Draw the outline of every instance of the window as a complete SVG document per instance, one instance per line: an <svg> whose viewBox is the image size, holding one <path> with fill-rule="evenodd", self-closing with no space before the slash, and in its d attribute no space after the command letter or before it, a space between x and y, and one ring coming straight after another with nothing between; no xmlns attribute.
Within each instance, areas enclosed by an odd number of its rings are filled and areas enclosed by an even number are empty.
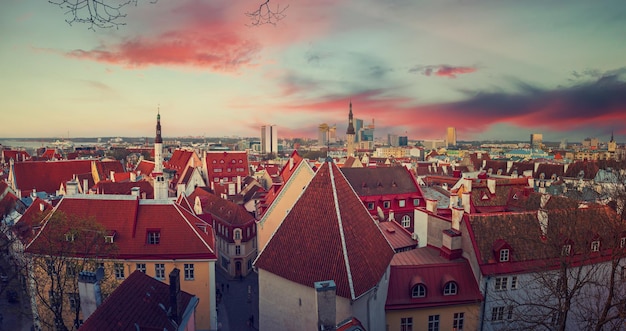
<svg viewBox="0 0 626 331"><path fill-rule="evenodd" d="M517 276L512 276L511 279L511 289L517 289L519 288Z"/></svg>
<svg viewBox="0 0 626 331"><path fill-rule="evenodd" d="M66 272L67 276L73 277L76 276L77 272L77 265L73 262L68 262L66 266Z"/></svg>
<svg viewBox="0 0 626 331"><path fill-rule="evenodd" d="M160 280L164 280L165 278L165 268L164 264L155 264L155 278Z"/></svg>
<svg viewBox="0 0 626 331"><path fill-rule="evenodd" d="M146 264L144 263L137 263L136 266L136 270L139 270L141 272L146 273Z"/></svg>
<svg viewBox="0 0 626 331"><path fill-rule="evenodd" d="M508 278L506 277L496 277L495 280L495 290L498 291L506 290L507 288L508 282Z"/></svg>
<svg viewBox="0 0 626 331"><path fill-rule="evenodd" d="M367 205L367 209L370 210L374 210L375 206L374 202L368 202Z"/></svg>
<svg viewBox="0 0 626 331"><path fill-rule="evenodd" d="M184 264L184 280L194 280L194 264Z"/></svg>
<svg viewBox="0 0 626 331"><path fill-rule="evenodd" d="M75 235L72 233L66 233L65 236L65 240L71 242L73 242L75 239Z"/></svg>
<svg viewBox="0 0 626 331"><path fill-rule="evenodd" d="M147 243L151 245L155 245L160 243L160 231L151 231L149 230L147 234Z"/></svg>
<svg viewBox="0 0 626 331"><path fill-rule="evenodd" d="M509 261L509 257L510 253L509 249L501 249L500 252L500 259L499 257L500 262L505 262Z"/></svg>
<svg viewBox="0 0 626 331"><path fill-rule="evenodd" d="M214 168L214 172L217 173L221 173L222 171L222 169L220 168Z"/></svg>
<svg viewBox="0 0 626 331"><path fill-rule="evenodd" d="M389 209L391 204L390 201L385 201L383 202L383 206L385 209Z"/></svg>
<svg viewBox="0 0 626 331"><path fill-rule="evenodd" d="M464 323L464 313L462 312L460 313L454 313L453 326L453 330L460 331L464 330L463 329Z"/></svg>
<svg viewBox="0 0 626 331"><path fill-rule="evenodd" d="M600 245L600 241L596 241L598 240L591 242L591 251L594 252L598 252L599 250Z"/></svg>
<svg viewBox="0 0 626 331"><path fill-rule="evenodd" d="M409 317L407 318L401 318L401 331L411 331L413 330L412 325L413 327L412 318L413 317Z"/></svg>
<svg viewBox="0 0 626 331"><path fill-rule="evenodd" d="M439 316L441 315L430 315L428 318L428 331L439 331Z"/></svg>
<svg viewBox="0 0 626 331"><path fill-rule="evenodd" d="M412 292L411 294L412 298L422 298L426 296L426 287L422 284L417 284L412 288Z"/></svg>
<svg viewBox="0 0 626 331"><path fill-rule="evenodd" d="M248 270L252 270L253 264L253 259L249 259L247 263L247 266Z"/></svg>
<svg viewBox="0 0 626 331"><path fill-rule="evenodd" d="M512 319L513 311L513 307L511 306L506 307L504 306L499 306L497 307L493 307L492 310L492 316L491 320L494 321L501 321L506 319L508 320Z"/></svg>
<svg viewBox="0 0 626 331"><path fill-rule="evenodd" d="M622 266L621 269L621 279L624 281L626 281L626 266Z"/></svg>
<svg viewBox="0 0 626 331"><path fill-rule="evenodd" d="M235 248L235 255L241 255L241 247L240 245L236 245Z"/></svg>
<svg viewBox="0 0 626 331"><path fill-rule="evenodd" d="M561 256L569 256L571 252L571 245L567 244L565 245L563 245L561 254L563 255Z"/></svg>
<svg viewBox="0 0 626 331"><path fill-rule="evenodd" d="M241 240L241 230L239 229L235 229L234 232L234 239L237 240Z"/></svg>
<svg viewBox="0 0 626 331"><path fill-rule="evenodd" d="M114 271L116 279L123 279L125 278L124 271L124 264L122 263L115 263L114 266Z"/></svg>
<svg viewBox="0 0 626 331"><path fill-rule="evenodd" d="M411 224L411 219L409 215L404 215L402 218L402 226L406 228L409 228Z"/></svg>
<svg viewBox="0 0 626 331"><path fill-rule="evenodd" d="M406 201L403 199L402 199L398 201L398 206L401 207L405 207L406 205Z"/></svg>
<svg viewBox="0 0 626 331"><path fill-rule="evenodd" d="M622 248L626 247L626 237L621 237L620 240L620 248Z"/></svg>
<svg viewBox="0 0 626 331"><path fill-rule="evenodd" d="M75 310L79 308L80 304L80 297L78 293L69 293L68 296L69 303L70 309Z"/></svg>
<svg viewBox="0 0 626 331"><path fill-rule="evenodd" d="M445 296L452 295L456 295L457 293L457 285L455 282L451 281L447 283L446 284L444 288L444 294Z"/></svg>
<svg viewBox="0 0 626 331"><path fill-rule="evenodd" d="M420 200L416 198L417 199L413 199L413 206L419 206L420 202Z"/></svg>

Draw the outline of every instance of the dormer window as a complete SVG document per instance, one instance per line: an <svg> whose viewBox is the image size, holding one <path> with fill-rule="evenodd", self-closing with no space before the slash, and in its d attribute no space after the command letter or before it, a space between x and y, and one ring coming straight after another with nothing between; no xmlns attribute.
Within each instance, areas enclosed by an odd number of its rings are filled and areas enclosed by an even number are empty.
<svg viewBox="0 0 626 331"><path fill-rule="evenodd" d="M114 238L116 234L116 231L110 231L104 236L105 242L106 243L112 243L114 242Z"/></svg>
<svg viewBox="0 0 626 331"><path fill-rule="evenodd" d="M406 201L403 199L402 199L398 201L398 206L401 207L401 208L406 206Z"/></svg>
<svg viewBox="0 0 626 331"><path fill-rule="evenodd" d="M73 242L75 240L75 236L74 233L73 233L69 232L71 233L66 233L65 236L65 240L69 242Z"/></svg>
<svg viewBox="0 0 626 331"><path fill-rule="evenodd" d="M592 241L591 246L591 251L594 252L598 252L600 247L600 241L598 240L594 240L596 241Z"/></svg>
<svg viewBox="0 0 626 331"><path fill-rule="evenodd" d="M501 249L500 252L499 261L502 262L508 262L510 257L510 250L508 249Z"/></svg>
<svg viewBox="0 0 626 331"><path fill-rule="evenodd" d="M564 256L569 256L571 253L571 246L570 244L566 244L562 246L562 250L561 255Z"/></svg>
<svg viewBox="0 0 626 331"><path fill-rule="evenodd" d="M390 201L385 201L383 202L383 206L385 209L389 209L390 207Z"/></svg>
<svg viewBox="0 0 626 331"><path fill-rule="evenodd" d="M620 240L620 248L625 248L626 246L626 237L621 237Z"/></svg>
<svg viewBox="0 0 626 331"><path fill-rule="evenodd" d="M148 230L147 235L147 244L154 245L156 245L160 243L160 231L158 230Z"/></svg>
<svg viewBox="0 0 626 331"><path fill-rule="evenodd" d="M455 295L457 294L457 284L453 281L449 281L451 282L446 283L444 287L444 296Z"/></svg>
<svg viewBox="0 0 626 331"><path fill-rule="evenodd" d="M235 229L233 232L234 236L234 240L241 240L242 234L242 233L241 229Z"/></svg>
<svg viewBox="0 0 626 331"><path fill-rule="evenodd" d="M414 298L421 298L426 297L426 287L422 284L416 284L411 290L411 297Z"/></svg>
<svg viewBox="0 0 626 331"><path fill-rule="evenodd" d="M367 209L370 210L374 210L375 206L375 203L373 202L368 202L367 205Z"/></svg>

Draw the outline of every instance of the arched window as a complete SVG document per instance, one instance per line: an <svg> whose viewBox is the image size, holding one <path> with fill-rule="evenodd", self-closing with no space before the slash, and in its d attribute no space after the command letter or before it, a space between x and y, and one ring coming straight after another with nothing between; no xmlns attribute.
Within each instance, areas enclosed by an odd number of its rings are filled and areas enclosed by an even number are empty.
<svg viewBox="0 0 626 331"><path fill-rule="evenodd" d="M444 295L456 295L457 293L457 285L455 282L451 281L447 283L446 284L444 288Z"/></svg>
<svg viewBox="0 0 626 331"><path fill-rule="evenodd" d="M234 239L237 240L241 240L241 236L242 232L241 229L235 229L234 232Z"/></svg>
<svg viewBox="0 0 626 331"><path fill-rule="evenodd" d="M426 297L426 287L422 284L417 284L412 288L411 293L411 297L414 298L421 298Z"/></svg>

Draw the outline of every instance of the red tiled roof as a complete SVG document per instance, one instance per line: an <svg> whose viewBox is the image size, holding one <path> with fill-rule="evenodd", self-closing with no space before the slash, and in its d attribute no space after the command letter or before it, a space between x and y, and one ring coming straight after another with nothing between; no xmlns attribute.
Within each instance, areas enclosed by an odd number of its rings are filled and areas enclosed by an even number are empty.
<svg viewBox="0 0 626 331"><path fill-rule="evenodd" d="M169 319L167 311L171 309L169 285L159 281L137 270L128 276L87 319L80 327L80 331L104 331L109 330L114 331L156 330L173 331L178 330L178 326ZM181 290L178 305L178 310L184 312L188 305L197 304L197 300L192 301L193 295Z"/></svg>
<svg viewBox="0 0 626 331"><path fill-rule="evenodd" d="M224 178L230 178L239 176L244 177L250 175L247 152L232 151L228 152L206 152L206 164L209 182L213 182L215 177ZM221 172L214 172L217 168L221 169Z"/></svg>
<svg viewBox="0 0 626 331"><path fill-rule="evenodd" d="M12 159L16 162L21 162L30 159L31 157L28 153L28 152L20 150L4 150L2 151L3 155L3 159L7 164L11 158Z"/></svg>
<svg viewBox="0 0 626 331"><path fill-rule="evenodd" d="M138 175L147 176L149 176L152 172L155 166L155 163L151 161L141 160L137 165L134 170Z"/></svg>
<svg viewBox="0 0 626 331"><path fill-rule="evenodd" d="M178 149L176 149L168 161L164 162L164 168L169 169L179 172L185 169L194 153L193 151Z"/></svg>
<svg viewBox="0 0 626 331"><path fill-rule="evenodd" d="M77 195L64 197L56 207L54 213L59 211L83 219L92 218L106 229L116 231L115 243L118 252L113 258L126 259L140 258L145 259L180 259L185 258L216 259L213 229L210 225L205 224L206 234L195 225L204 223L188 210L174 203L156 203L151 200L138 200L137 197L118 195ZM146 242L148 230L156 230L160 232L160 243L151 245ZM28 245L27 250L34 253L38 252L38 236ZM49 216L42 231L54 231L48 230L51 226L49 220L55 219Z"/></svg>
<svg viewBox="0 0 626 331"><path fill-rule="evenodd" d="M439 249L428 246L423 248L397 253L392 260L387 299L385 308L389 310L400 309L409 309L431 307L456 305L481 302L482 297L469 263L464 259L449 260L440 256ZM422 298L412 298L412 287L418 283L423 284L426 288L426 296ZM457 295L443 295L444 286L449 281L454 281L457 285Z"/></svg>
<svg viewBox="0 0 626 331"><path fill-rule="evenodd" d="M143 181L131 182L121 182L101 181L93 187L97 194L106 194L127 195L131 195L133 187L139 187L140 191L140 197L142 197L145 192L145 199L154 199L154 190L152 185L149 181L141 180Z"/></svg>
<svg viewBox="0 0 626 331"><path fill-rule="evenodd" d="M16 183L17 188L22 192L22 196L27 196L34 189L48 193L53 194L60 188L61 184L72 179L75 175L87 173L91 173L91 160L72 160L70 161L56 161L50 162L44 161L24 162L16 163L14 167L15 171Z"/></svg>
<svg viewBox="0 0 626 331"><path fill-rule="evenodd" d="M31 205L27 208L23 215L19 219L12 229L19 237L23 244L27 244L34 237L33 228L39 225L46 215L52 210L53 206L40 198L35 198Z"/></svg>
<svg viewBox="0 0 626 331"><path fill-rule="evenodd" d="M327 162L322 165L269 241L255 262L256 266L279 276L311 288L315 282L331 279L337 284L337 295L347 298L355 299L376 285L384 273L394 253L392 248L339 169L334 163Z"/></svg>
<svg viewBox="0 0 626 331"><path fill-rule="evenodd" d="M381 231L387 240L391 245L395 251L407 248L415 248L418 244L417 240L413 240L410 232L395 221L388 221L384 222L379 222L378 225Z"/></svg>
<svg viewBox="0 0 626 331"><path fill-rule="evenodd" d="M355 191L360 197L367 196L393 195L400 194L415 193L417 197L421 197L422 193L408 169L402 166L394 166L392 167L362 168L341 168L342 172Z"/></svg>
<svg viewBox="0 0 626 331"><path fill-rule="evenodd" d="M221 220L225 225L238 226L242 226L254 223L255 219L251 214L247 212L243 206L234 203L228 200L224 199L201 188L196 188L189 197L190 201L191 202L195 201L195 197L199 195L203 210L203 212L212 214L213 218Z"/></svg>

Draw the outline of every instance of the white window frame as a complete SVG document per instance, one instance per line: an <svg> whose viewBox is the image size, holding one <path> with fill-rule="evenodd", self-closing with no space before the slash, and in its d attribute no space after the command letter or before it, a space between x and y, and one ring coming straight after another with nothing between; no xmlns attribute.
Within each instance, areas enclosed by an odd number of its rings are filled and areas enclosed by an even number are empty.
<svg viewBox="0 0 626 331"><path fill-rule="evenodd" d="M622 248L626 247L626 237L621 237L620 240L620 248Z"/></svg>
<svg viewBox="0 0 626 331"><path fill-rule="evenodd" d="M438 315L429 315L428 320L428 331L439 331L440 329L440 315L436 314Z"/></svg>
<svg viewBox="0 0 626 331"><path fill-rule="evenodd" d="M453 330L460 331L462 331L464 326L464 312L460 312L458 313L454 313L453 318Z"/></svg>
<svg viewBox="0 0 626 331"><path fill-rule="evenodd" d="M571 253L571 246L570 244L566 244L562 246L561 256L569 256Z"/></svg>
<svg viewBox="0 0 626 331"><path fill-rule="evenodd" d="M194 264L192 263L185 263L184 266L184 280L193 280L195 279L195 275Z"/></svg>
<svg viewBox="0 0 626 331"><path fill-rule="evenodd" d="M412 331L413 329L413 318L411 317L403 317L401 318L400 329L402 331Z"/></svg>
<svg viewBox="0 0 626 331"><path fill-rule="evenodd" d="M375 203L373 202L368 202L367 205L367 209L370 210L374 210L375 208Z"/></svg>
<svg viewBox="0 0 626 331"><path fill-rule="evenodd" d="M391 206L391 201L385 200L387 201L383 201L383 208L385 209L389 209Z"/></svg>
<svg viewBox="0 0 626 331"><path fill-rule="evenodd" d="M119 280L120 280L125 278L124 268L124 264L122 263L114 263L114 270L115 278Z"/></svg>
<svg viewBox="0 0 626 331"><path fill-rule="evenodd" d="M411 224L411 219L409 215L404 215L401 220L402 224L401 225L405 228L409 228Z"/></svg>
<svg viewBox="0 0 626 331"><path fill-rule="evenodd" d="M596 240L591 242L591 247L590 247L592 252L598 252L600 247L600 241L598 240Z"/></svg>
<svg viewBox="0 0 626 331"><path fill-rule="evenodd" d="M418 284L414 285L411 291L411 297L414 298L422 298L426 297L427 290L425 286L422 284Z"/></svg>
<svg viewBox="0 0 626 331"><path fill-rule="evenodd" d="M449 296L456 295L458 292L458 286L455 281L451 281L447 283L446 283L444 287L443 295L445 296Z"/></svg>
<svg viewBox="0 0 626 331"><path fill-rule="evenodd" d="M164 280L165 278L165 264L161 263L156 263L155 266L155 278L160 280Z"/></svg>
<svg viewBox="0 0 626 331"><path fill-rule="evenodd" d="M495 280L494 287L495 291L503 291L507 290L508 286L508 277L496 277Z"/></svg>
<svg viewBox="0 0 626 331"><path fill-rule="evenodd" d="M144 263L136 263L136 270L139 270L141 272L146 273L146 264Z"/></svg>
<svg viewBox="0 0 626 331"><path fill-rule="evenodd" d="M504 248L499 251L499 261L502 262L508 262L510 258L510 251L508 248Z"/></svg>
<svg viewBox="0 0 626 331"><path fill-rule="evenodd" d="M519 287L518 277L516 276L512 276L511 279L511 283L510 288L513 289L518 289Z"/></svg>
<svg viewBox="0 0 626 331"><path fill-rule="evenodd" d="M406 206L406 200L402 199L401 198L398 202L398 206L401 207L401 208Z"/></svg>

